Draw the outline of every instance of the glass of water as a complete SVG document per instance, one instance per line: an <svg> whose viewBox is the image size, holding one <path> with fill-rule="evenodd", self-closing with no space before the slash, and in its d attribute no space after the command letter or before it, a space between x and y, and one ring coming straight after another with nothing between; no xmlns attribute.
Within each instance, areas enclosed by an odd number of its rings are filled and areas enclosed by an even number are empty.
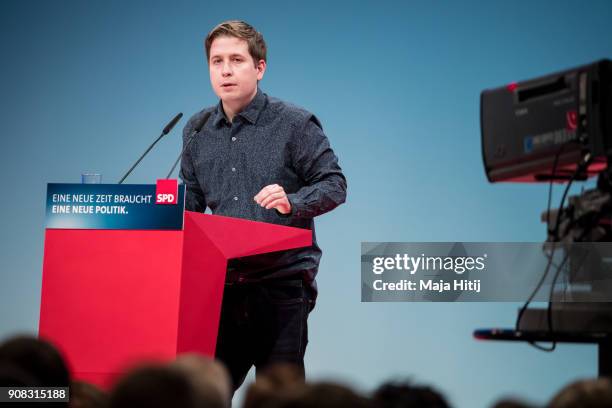
<svg viewBox="0 0 612 408"><path fill-rule="evenodd" d="M82 173L81 178L81 183L84 184L101 184L102 175L98 173Z"/></svg>

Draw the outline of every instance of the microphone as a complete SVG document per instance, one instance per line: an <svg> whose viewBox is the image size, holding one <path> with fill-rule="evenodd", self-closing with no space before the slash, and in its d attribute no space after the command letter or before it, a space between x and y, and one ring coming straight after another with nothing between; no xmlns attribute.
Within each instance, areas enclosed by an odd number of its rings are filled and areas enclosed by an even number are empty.
<svg viewBox="0 0 612 408"><path fill-rule="evenodd" d="M183 115L183 113L179 113L166 125L162 132L164 136L165 135L168 134L172 129L178 122L182 117Z"/></svg>
<svg viewBox="0 0 612 408"><path fill-rule="evenodd" d="M184 144L183 148L174 164L165 179L169 179L171 175L182 158L184 153L187 148L195 138L195 136L199 133L206 123L210 117L212 113L212 111L204 114L202 118L197 122L195 127L192 133Z"/></svg>
<svg viewBox="0 0 612 408"><path fill-rule="evenodd" d="M179 113L165 126L161 134L147 149L134 164L119 181L118 184L122 184L127 177L147 154L161 138L169 133L176 124L182 118L183 114Z"/></svg>

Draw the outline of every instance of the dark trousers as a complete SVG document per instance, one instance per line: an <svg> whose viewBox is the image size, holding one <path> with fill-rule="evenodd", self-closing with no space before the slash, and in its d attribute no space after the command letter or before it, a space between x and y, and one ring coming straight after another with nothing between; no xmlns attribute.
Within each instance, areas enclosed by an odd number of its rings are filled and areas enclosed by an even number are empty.
<svg viewBox="0 0 612 408"><path fill-rule="evenodd" d="M309 313L314 306L314 302L304 286L301 280L230 284L225 286L216 352L216 357L226 365L232 377L234 391L240 387L251 367L255 366L258 374L269 365L282 362L294 364L304 372L304 356L308 339L307 320Z"/></svg>

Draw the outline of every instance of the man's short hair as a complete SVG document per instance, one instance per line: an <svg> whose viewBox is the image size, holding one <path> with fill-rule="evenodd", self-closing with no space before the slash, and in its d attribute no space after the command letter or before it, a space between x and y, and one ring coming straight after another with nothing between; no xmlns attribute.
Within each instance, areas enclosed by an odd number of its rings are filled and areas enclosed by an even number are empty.
<svg viewBox="0 0 612 408"><path fill-rule="evenodd" d="M547 405L548 408L574 408L578 407L593 408L597 408L610 407L612 403L612 381L608 378L594 378L581 380L571 383L560 390Z"/></svg>
<svg viewBox="0 0 612 408"><path fill-rule="evenodd" d="M374 393L373 400L376 406L380 408L403 407L410 408L414 407L425 408L449 408L450 406L443 396L436 390L428 386L413 385L408 381L391 381L382 384Z"/></svg>
<svg viewBox="0 0 612 408"><path fill-rule="evenodd" d="M176 369L158 364L152 364L135 368L122 377L115 386L111 394L109 404L109 408L134 408L138 407L157 408L177 407L184 408L195 408L206 406L199 400L199 396L192 384L185 374Z"/></svg>
<svg viewBox="0 0 612 408"><path fill-rule="evenodd" d="M205 47L208 62L210 59L210 50L213 40L219 37L234 37L245 40L248 45L249 52L256 64L261 60L267 61L266 56L267 48L262 34L258 32L250 25L244 21L236 20L231 20L220 23L210 31L205 40Z"/></svg>
<svg viewBox="0 0 612 408"><path fill-rule="evenodd" d="M11 365L23 370L34 379L35 383L33 383L29 386L60 386L67 387L70 382L70 373L64 358L56 347L47 341L29 335L12 337L0 344L0 365L2 366L6 364Z"/></svg>
<svg viewBox="0 0 612 408"><path fill-rule="evenodd" d="M225 408L231 406L232 392L232 387L230 375L225 366L221 363L208 357L192 353L186 353L179 356L175 361L170 364L171 368L176 369L187 376L207 408Z"/></svg>

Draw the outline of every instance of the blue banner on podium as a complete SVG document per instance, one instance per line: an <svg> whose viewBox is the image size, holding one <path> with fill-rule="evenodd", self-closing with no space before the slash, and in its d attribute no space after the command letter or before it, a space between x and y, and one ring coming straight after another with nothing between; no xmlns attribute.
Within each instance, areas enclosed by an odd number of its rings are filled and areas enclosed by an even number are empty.
<svg viewBox="0 0 612 408"><path fill-rule="evenodd" d="M49 183L47 189L46 216L46 228L53 229L102 229L151 230L182 230L185 201L185 185L177 185L177 180L159 180L157 185L79 184L63 184Z"/></svg>

